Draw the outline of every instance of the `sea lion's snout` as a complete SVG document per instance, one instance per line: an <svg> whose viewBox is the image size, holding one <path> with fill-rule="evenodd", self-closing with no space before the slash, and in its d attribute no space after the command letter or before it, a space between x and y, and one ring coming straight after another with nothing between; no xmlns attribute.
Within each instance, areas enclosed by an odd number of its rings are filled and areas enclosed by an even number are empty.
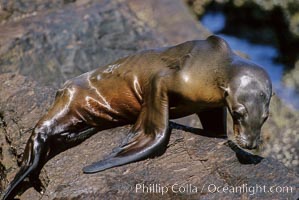
<svg viewBox="0 0 299 200"><path fill-rule="evenodd" d="M244 148L251 150L252 149L257 149L258 146L256 140L252 140L254 141L247 141Z"/></svg>
<svg viewBox="0 0 299 200"><path fill-rule="evenodd" d="M246 127L242 126L242 124L236 123L234 123L234 132L235 140L240 147L251 150L253 149L257 149L260 143L261 143L260 138L260 130L251 131L253 130L248 131L247 132Z"/></svg>
<svg viewBox="0 0 299 200"><path fill-rule="evenodd" d="M259 145L261 142L260 137L261 133L261 129L263 125L267 119L269 114L268 107L269 106L264 106L264 104L258 104L261 105L260 107L253 103L247 104L247 106L245 102L242 102L242 104L238 104L233 107L232 116L233 120L234 134L235 140L239 146L245 149L257 149Z"/></svg>
<svg viewBox="0 0 299 200"><path fill-rule="evenodd" d="M239 146L245 149L250 149L248 150L257 149L260 143L260 137L252 138L245 137L239 136L240 137L236 137L236 140Z"/></svg>
<svg viewBox="0 0 299 200"><path fill-rule="evenodd" d="M257 147L258 147L256 142L253 142L247 141L243 143L239 143L239 146L243 147L242 148L250 150L257 149Z"/></svg>

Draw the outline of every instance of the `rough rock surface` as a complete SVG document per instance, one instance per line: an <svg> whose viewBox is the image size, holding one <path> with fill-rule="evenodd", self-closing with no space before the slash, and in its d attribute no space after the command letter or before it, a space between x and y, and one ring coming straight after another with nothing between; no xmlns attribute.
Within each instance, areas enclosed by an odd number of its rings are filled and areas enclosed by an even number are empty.
<svg viewBox="0 0 299 200"><path fill-rule="evenodd" d="M58 86L68 79L82 73L111 62L116 58L133 53L138 49L143 49L149 47L157 46L159 39L153 40L155 37L148 27L141 24L132 13L127 5L119 3L115 1L110 2L106 1L102 1L88 6L73 4L68 4L62 9L50 11L46 11L13 23L5 24L0 28L2 37L0 39L1 48L0 49L0 61L1 65L0 72L18 72L24 75L28 75L41 82L46 84Z"/></svg>
<svg viewBox="0 0 299 200"><path fill-rule="evenodd" d="M0 65L1 63L0 73L9 72L17 72L24 75L30 76L42 83L54 86L58 86L68 79L82 73L106 64L118 58L135 52L141 49L157 47L168 44L176 44L186 40L183 38L194 39L209 35L207 31L197 25L193 27L194 22L191 16L187 15L187 9L182 2L176 3L172 6L164 6L171 1L161 1L159 7L154 1L142 3L139 3L132 0L128 2L100 0L95 3L84 4L79 1L75 4L68 4L61 9L38 12L33 16L29 16L19 21L3 24L0 28ZM177 15L169 21L159 15L186 9L181 15ZM177 31L176 26L179 26L183 30ZM171 40L166 36L171 35Z"/></svg>
<svg viewBox="0 0 299 200"><path fill-rule="evenodd" d="M291 70L287 73L285 75L283 79L283 81L288 87L292 88L298 92L299 94L299 59L295 64L295 65L294 69Z"/></svg>
<svg viewBox="0 0 299 200"><path fill-rule="evenodd" d="M0 83L1 81L0 94L0 115L1 125L0 129L1 153L0 155L1 159L1 166L3 166L1 173L2 178L1 179L0 189L3 190L3 186L7 184L7 179L11 180L16 172L17 163L21 161L20 159L30 134L30 132L36 123L50 105L53 100L53 94L55 94L53 89L39 87L37 82L28 81L27 78L13 74L1 74Z"/></svg>
<svg viewBox="0 0 299 200"><path fill-rule="evenodd" d="M0 191L2 191L15 174L27 140L34 125L51 104L55 93L55 87L59 87L66 79L106 64L115 59L142 49L176 44L188 40L205 38L209 33L194 20L181 0L162 0L140 1L136 0L52 1L36 1L32 4L26 4L21 1L8 1L12 12L0 26L0 174ZM43 196L31 188L22 195L20 199L122 199L133 198L158 199L162 198L181 199L197 199L200 195L204 199L225 198L260 199L295 198L298 193L298 177L279 162L270 158L262 159L258 157L247 155L242 151L224 144L226 140L203 137L189 132L199 132L194 129L174 130L166 153L160 157L109 170L93 175L84 175L81 170L82 167L102 158L126 136L129 126L101 132L74 148L62 153L47 163L40 177L46 189ZM293 186L293 193L260 193L254 196L248 193L234 194L209 193L207 185L212 184L219 186L240 186L244 183L250 186L263 185ZM136 193L127 189L134 189L136 184L158 184L169 188L169 192L161 196L161 193ZM176 183L180 186L193 185L199 189L195 194L186 193L178 194L171 191L171 186ZM278 127L279 120L272 123L266 131L282 133L287 124ZM277 110L285 110L283 105L277 104ZM294 120L296 116L285 114ZM0 9L4 8L2 3Z"/></svg>
<svg viewBox="0 0 299 200"><path fill-rule="evenodd" d="M263 133L264 145L262 149L262 156L271 156L283 162L287 166L295 170L299 175L299 136L298 132L299 128L299 112L288 107L278 98L275 95L272 99L270 107L270 118L262 129Z"/></svg>

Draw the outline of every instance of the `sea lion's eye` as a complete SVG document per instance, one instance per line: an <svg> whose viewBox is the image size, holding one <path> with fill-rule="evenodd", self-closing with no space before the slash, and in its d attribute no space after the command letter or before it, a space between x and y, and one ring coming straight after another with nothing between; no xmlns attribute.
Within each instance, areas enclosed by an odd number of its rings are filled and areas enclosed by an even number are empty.
<svg viewBox="0 0 299 200"><path fill-rule="evenodd" d="M245 117L247 114L246 108L242 105L238 105L240 106L233 108L233 111L232 116L234 120L242 121Z"/></svg>
<svg viewBox="0 0 299 200"><path fill-rule="evenodd" d="M236 120L242 120L244 116L243 113L241 113L237 111L233 111L233 118Z"/></svg>

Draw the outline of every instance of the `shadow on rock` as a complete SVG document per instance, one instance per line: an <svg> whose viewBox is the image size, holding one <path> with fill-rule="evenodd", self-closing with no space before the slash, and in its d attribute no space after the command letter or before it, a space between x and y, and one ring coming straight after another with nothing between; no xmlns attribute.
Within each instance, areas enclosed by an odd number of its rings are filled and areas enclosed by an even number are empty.
<svg viewBox="0 0 299 200"><path fill-rule="evenodd" d="M260 156L256 155L254 155L246 151L245 151L236 145L233 141L229 140L224 144L227 146L231 148L236 154L238 161L242 164L257 164L261 162L264 158Z"/></svg>
<svg viewBox="0 0 299 200"><path fill-rule="evenodd" d="M213 133L204 131L203 129L191 127L179 124L174 122L170 122L169 125L169 126L171 130L174 129L181 130L192 133L198 135L207 137L212 138L222 138L224 139L228 137L226 136L221 136L214 134Z"/></svg>
<svg viewBox="0 0 299 200"><path fill-rule="evenodd" d="M263 159L263 157L256 155L250 153L242 149L236 144L233 141L229 140L224 144L227 146L231 148L236 154L236 156L238 160L241 164L256 164L260 163ZM190 127L179 124L171 121L169 125L170 129L176 129L181 130L206 137L215 138L223 138L223 139L227 138L227 136L223 136L215 135L215 134L204 131L203 129Z"/></svg>

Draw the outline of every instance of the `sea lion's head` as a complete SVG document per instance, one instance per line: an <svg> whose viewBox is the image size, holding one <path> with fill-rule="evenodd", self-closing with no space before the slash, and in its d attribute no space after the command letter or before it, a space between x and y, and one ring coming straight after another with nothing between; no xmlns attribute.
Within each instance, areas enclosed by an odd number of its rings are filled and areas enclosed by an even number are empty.
<svg viewBox="0 0 299 200"><path fill-rule="evenodd" d="M272 86L271 81L267 73L260 67L250 62L250 61L241 59L232 63L234 66L229 75L229 79L228 86L224 88L226 95L226 103L231 115L233 119L234 139L240 147L247 149L256 149L260 142L260 135L262 126L269 116L269 106L272 93Z"/></svg>

